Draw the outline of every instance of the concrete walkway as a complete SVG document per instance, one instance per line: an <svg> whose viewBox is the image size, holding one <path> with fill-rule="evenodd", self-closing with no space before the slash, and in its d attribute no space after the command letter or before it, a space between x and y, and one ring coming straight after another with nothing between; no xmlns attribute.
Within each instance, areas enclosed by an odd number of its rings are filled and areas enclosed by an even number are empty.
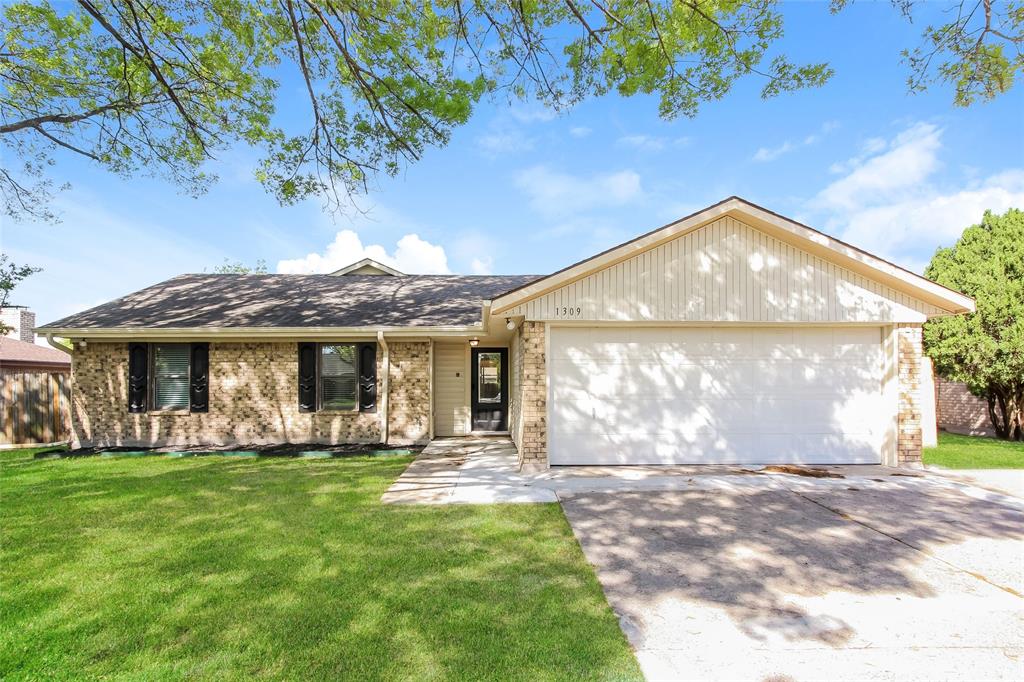
<svg viewBox="0 0 1024 682"><path fill-rule="evenodd" d="M553 490L533 486L533 475L519 473L517 453L514 445L508 437L465 437L434 439L410 465L382 497L382 502L393 504L438 504L541 503L558 501Z"/></svg>
<svg viewBox="0 0 1024 682"><path fill-rule="evenodd" d="M709 465L701 466L590 466L556 467L536 473L519 472L515 446L507 436L434 439L381 498L384 503L425 504L549 503L583 493L638 491L743 491L776 490L804 491L855 488L863 490L898 487L907 490L941 487L958 490L975 499L991 499L1024 507L1024 499L1009 497L1006 490L981 485L967 478L956 478L927 471L902 469L874 465L814 466L840 476L836 478L814 478L766 471L760 466Z"/></svg>

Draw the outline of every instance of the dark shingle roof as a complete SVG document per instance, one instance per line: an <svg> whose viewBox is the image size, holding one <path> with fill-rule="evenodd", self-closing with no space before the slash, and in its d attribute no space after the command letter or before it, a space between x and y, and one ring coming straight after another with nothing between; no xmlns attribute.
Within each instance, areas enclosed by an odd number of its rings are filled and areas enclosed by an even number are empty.
<svg viewBox="0 0 1024 682"><path fill-rule="evenodd" d="M38 330L75 328L104 329L112 328L291 327L380 327L463 326L479 323L483 301L539 278L535 276L476 276L440 275L383 276L361 275L294 275L278 274L256 275L187 274L179 276L85 311L42 326Z"/></svg>

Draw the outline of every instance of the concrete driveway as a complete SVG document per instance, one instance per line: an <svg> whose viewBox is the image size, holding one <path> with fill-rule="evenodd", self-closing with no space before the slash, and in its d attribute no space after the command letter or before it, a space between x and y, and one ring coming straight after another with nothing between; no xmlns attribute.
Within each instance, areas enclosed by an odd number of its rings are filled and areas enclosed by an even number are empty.
<svg viewBox="0 0 1024 682"><path fill-rule="evenodd" d="M910 478L822 482L794 479L780 486L706 490L559 492L565 512L649 678L784 680L836 679L1024 679L1024 514L1019 500Z"/></svg>

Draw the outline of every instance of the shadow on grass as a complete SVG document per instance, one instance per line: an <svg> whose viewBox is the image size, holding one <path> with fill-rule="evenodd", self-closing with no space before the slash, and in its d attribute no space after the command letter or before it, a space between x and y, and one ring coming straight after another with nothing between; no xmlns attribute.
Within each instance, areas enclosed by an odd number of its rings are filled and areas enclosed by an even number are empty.
<svg viewBox="0 0 1024 682"><path fill-rule="evenodd" d="M96 676L274 678L638 679L636 664L558 506L411 508L379 505L380 495L409 462L410 457L349 458L302 462L286 457L239 459L205 457L171 462L162 458L71 458L8 470L0 482L3 495L2 554L5 573L0 620L0 664L9 678Z"/></svg>

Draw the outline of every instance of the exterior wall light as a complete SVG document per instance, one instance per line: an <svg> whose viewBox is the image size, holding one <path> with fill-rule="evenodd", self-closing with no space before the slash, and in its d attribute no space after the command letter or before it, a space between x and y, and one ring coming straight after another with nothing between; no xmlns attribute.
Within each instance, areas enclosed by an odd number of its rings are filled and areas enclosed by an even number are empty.
<svg viewBox="0 0 1024 682"><path fill-rule="evenodd" d="M506 318L506 328L510 331L514 331L516 327L516 323L510 318Z"/></svg>
<svg viewBox="0 0 1024 682"><path fill-rule="evenodd" d="M478 339L474 337L469 340L469 343L471 347L475 347L479 345L479 339Z"/></svg>

